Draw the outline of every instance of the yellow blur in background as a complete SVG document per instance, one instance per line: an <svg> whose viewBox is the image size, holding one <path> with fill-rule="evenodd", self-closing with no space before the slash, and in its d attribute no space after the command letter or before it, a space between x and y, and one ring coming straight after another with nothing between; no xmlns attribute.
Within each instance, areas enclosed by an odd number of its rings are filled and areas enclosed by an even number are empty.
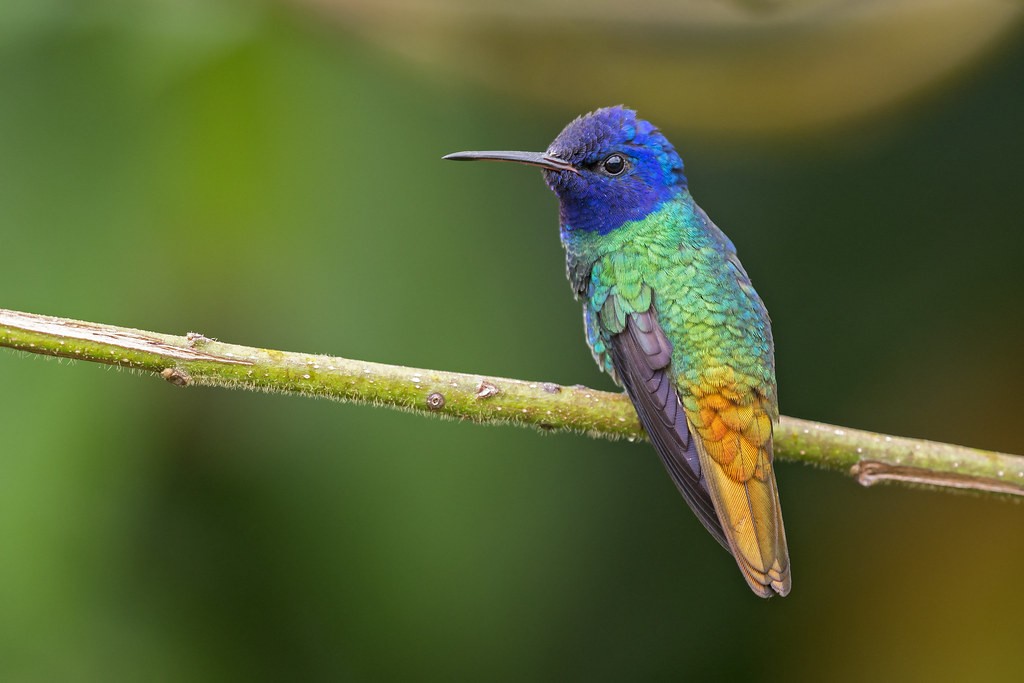
<svg viewBox="0 0 1024 683"><path fill-rule="evenodd" d="M774 320L782 412L844 425L1022 454L1024 239L1019 197L1024 178L1024 47L1019 3L991 1L575 2L145 0L65 3L7 0L0 10L0 307L375 361L612 388L584 347L579 309L565 284L554 199L533 170L443 164L442 153L473 148L543 149L569 119L597 106L626 102L665 130L685 159L692 192L735 243ZM1015 681L1022 669L1024 509L1004 501L893 488L862 489L842 476L783 463L778 473L794 567L794 592L786 599L758 600L686 508L649 446L428 420L378 409L238 392L176 389L157 379L2 352L0 361L0 681L555 680Z"/></svg>

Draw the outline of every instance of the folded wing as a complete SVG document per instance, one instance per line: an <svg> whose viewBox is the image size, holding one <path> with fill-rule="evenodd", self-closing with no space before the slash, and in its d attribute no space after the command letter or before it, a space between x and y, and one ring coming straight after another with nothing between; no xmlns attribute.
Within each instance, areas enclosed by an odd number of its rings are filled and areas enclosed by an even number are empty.
<svg viewBox="0 0 1024 683"><path fill-rule="evenodd" d="M789 593L790 581L788 554L772 464L772 427L767 397L758 396L749 389L742 396L735 387L700 388L678 387L679 368L672 368L672 346L658 322L653 302L645 311L620 312L612 293L602 308L602 321L612 365L636 408L641 421L676 486L705 527L733 555L750 587L761 597ZM614 316L603 315L609 305Z"/></svg>

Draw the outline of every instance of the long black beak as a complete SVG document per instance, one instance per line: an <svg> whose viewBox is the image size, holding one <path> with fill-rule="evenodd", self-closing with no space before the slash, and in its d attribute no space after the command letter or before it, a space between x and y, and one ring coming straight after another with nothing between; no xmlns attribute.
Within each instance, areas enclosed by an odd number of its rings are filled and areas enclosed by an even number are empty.
<svg viewBox="0 0 1024 683"><path fill-rule="evenodd" d="M578 174L577 169L569 163L563 160L545 153L513 151L465 151L449 154L442 158L446 160L465 161L485 160L492 161L505 161L537 166L547 170L560 171L570 171Z"/></svg>

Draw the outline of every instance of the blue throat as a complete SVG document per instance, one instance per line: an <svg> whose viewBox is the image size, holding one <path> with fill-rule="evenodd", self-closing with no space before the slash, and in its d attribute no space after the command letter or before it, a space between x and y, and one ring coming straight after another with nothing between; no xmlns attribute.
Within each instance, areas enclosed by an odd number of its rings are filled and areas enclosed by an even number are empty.
<svg viewBox="0 0 1024 683"><path fill-rule="evenodd" d="M678 198L685 192L685 185L669 187L645 187L629 197L615 196L604 198L597 196L587 196L584 201L562 201L560 207L560 225L562 233L585 232L606 235L626 223L640 220L662 208L665 202Z"/></svg>

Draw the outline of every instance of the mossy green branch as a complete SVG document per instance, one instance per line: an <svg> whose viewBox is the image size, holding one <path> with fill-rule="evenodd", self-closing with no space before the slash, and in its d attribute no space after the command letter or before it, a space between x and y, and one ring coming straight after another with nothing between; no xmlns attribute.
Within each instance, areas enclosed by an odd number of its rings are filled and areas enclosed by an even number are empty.
<svg viewBox="0 0 1024 683"><path fill-rule="evenodd" d="M602 438L646 439L630 402L624 395L556 384L396 366L327 356L271 350L223 343L197 334L177 336L0 309L0 346L35 353L101 363L151 372L178 386L209 386L288 393L368 404L481 423L509 423L553 431L575 431ZM888 482L1024 497L1024 457L850 429L783 416L774 436L776 457L848 473L865 485Z"/></svg>

